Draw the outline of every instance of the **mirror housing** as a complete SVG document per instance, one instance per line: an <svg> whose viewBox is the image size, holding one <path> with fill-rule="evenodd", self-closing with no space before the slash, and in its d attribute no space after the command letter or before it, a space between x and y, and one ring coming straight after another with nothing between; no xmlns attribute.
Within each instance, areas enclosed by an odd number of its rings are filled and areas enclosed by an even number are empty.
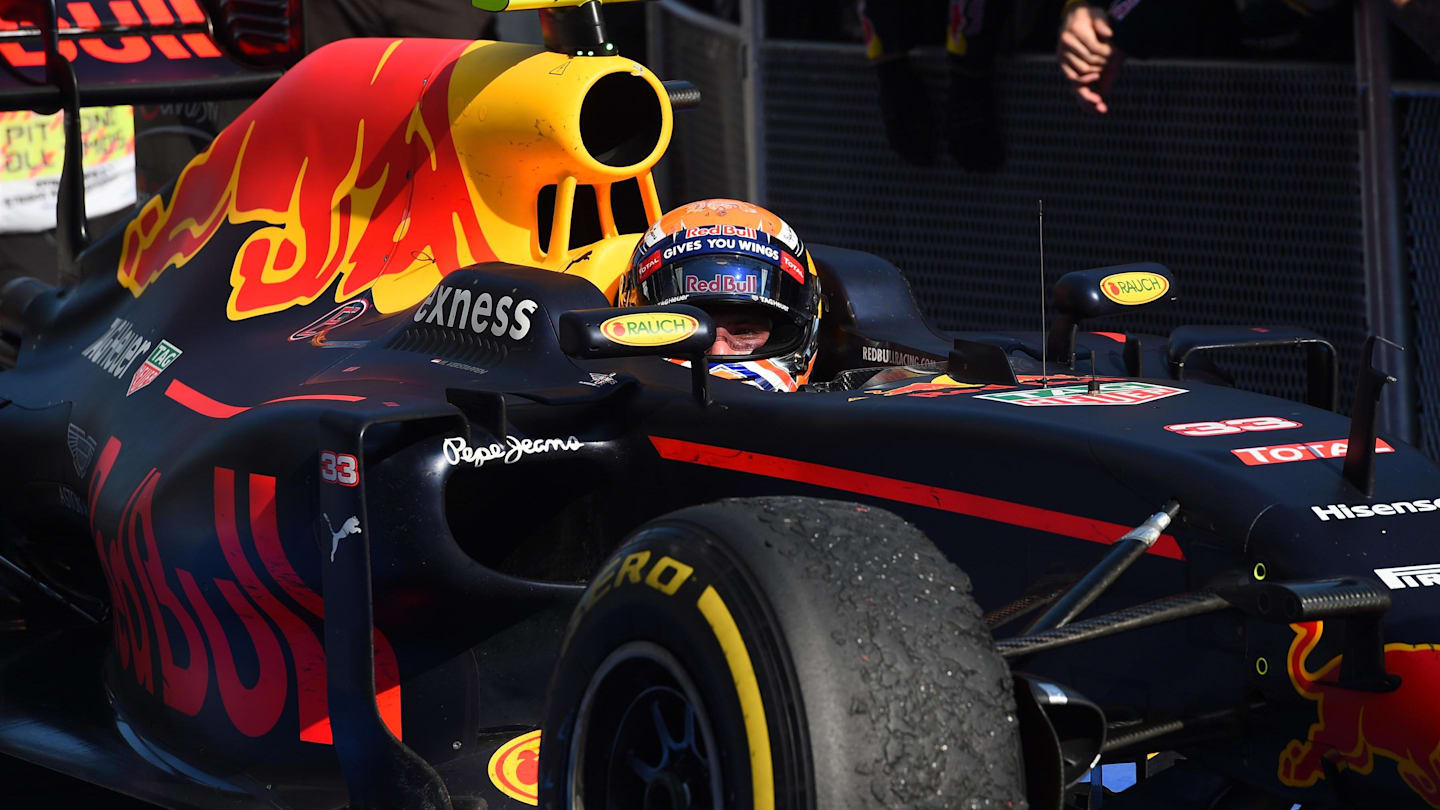
<svg viewBox="0 0 1440 810"><path fill-rule="evenodd" d="M1047 339L1047 352L1068 365L1073 366L1075 335L1080 320L1118 313L1128 308L1158 302L1169 302L1175 299L1174 278L1169 269L1156 262L1142 262L1069 272L1057 281L1052 294L1053 305L1058 314L1051 325Z"/></svg>
<svg viewBox="0 0 1440 810"><path fill-rule="evenodd" d="M685 305L627 308L604 308L568 311L560 315L558 327L559 345L571 358L591 360L642 356L687 358L690 362L693 394L702 408L710 404L708 351L715 341L714 324L709 315L699 308Z"/></svg>
<svg viewBox="0 0 1440 810"><path fill-rule="evenodd" d="M577 359L602 359L643 356L668 357L672 356L687 357L702 355L713 345L715 338L713 322L708 314L696 307L684 305L626 308L604 308L568 311L560 316L558 334L560 346L567 355Z"/></svg>

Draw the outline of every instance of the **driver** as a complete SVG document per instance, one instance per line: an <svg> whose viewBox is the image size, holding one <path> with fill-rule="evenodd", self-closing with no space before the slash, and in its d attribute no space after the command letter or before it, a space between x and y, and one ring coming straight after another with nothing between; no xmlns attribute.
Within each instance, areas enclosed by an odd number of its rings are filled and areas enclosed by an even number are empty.
<svg viewBox="0 0 1440 810"><path fill-rule="evenodd" d="M714 320L716 340L708 351L711 375L741 380L767 391L795 391L809 380L817 350L821 305L818 277L801 241L788 224L765 208L732 199L708 199L684 205L662 216L641 238L622 282L618 306L688 304L706 311Z"/></svg>

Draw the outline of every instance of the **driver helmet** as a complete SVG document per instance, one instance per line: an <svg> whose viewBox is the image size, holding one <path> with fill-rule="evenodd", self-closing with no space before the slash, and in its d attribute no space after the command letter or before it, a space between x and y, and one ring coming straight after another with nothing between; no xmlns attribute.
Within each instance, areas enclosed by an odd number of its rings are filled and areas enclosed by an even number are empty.
<svg viewBox="0 0 1440 810"><path fill-rule="evenodd" d="M619 306L687 304L704 310L716 320L717 340L708 357L711 375L744 381L767 391L795 391L809 380L817 351L821 304L818 276L802 242L788 223L762 207L732 199L707 199L682 206L665 214L646 232L638 244L620 287Z"/></svg>

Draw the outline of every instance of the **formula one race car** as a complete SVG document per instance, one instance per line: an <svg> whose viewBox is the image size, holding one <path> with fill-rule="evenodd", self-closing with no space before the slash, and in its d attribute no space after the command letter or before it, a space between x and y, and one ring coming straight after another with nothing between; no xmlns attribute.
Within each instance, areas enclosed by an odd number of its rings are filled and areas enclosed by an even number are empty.
<svg viewBox="0 0 1440 810"><path fill-rule="evenodd" d="M1173 298L1176 279L1155 263L1072 272L1057 284L1049 334L939 334L925 324L899 271L878 257L833 246L802 246L826 296L811 384L783 395L705 373L716 327L707 311L682 304L615 308L640 233L663 213L650 172L669 144L675 99L693 95L608 50L597 2L551 16L551 49L490 41L342 40L299 61L124 227L86 244L76 148L69 149L59 205L61 287L20 279L0 293L7 368L0 378L0 565L8 613L0 639L0 751L169 808L286 808L1057 808L1084 798L1073 786L1097 762L1176 761L1109 802L1112 807L1440 807L1440 552L1440 472L1411 447L1376 436L1375 404L1386 378L1366 361L1349 421L1335 414L1335 350L1302 328L1181 327L1167 337L1082 331L1083 320ZM252 61L294 45L290 4L215 3L207 24L153 18L120 31L133 48L212 41ZM1227 387L1207 353L1292 345L1308 364L1305 405ZM46 90L25 103L76 108L83 97L60 49L72 36L50 0L35 4ZM111 85L106 103L156 98L189 84ZM511 0L510 7L566 7L575 0Z"/></svg>

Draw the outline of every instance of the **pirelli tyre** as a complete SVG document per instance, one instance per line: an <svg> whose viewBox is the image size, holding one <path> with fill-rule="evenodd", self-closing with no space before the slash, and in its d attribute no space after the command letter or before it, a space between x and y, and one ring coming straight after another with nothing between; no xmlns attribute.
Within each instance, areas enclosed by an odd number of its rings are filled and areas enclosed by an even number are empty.
<svg viewBox="0 0 1440 810"><path fill-rule="evenodd" d="M539 803L553 810L830 810L872 808L1025 808L1023 773L1011 678L969 593L969 581L916 529L885 510L836 501L781 497L726 501L682 510L646 525L629 538L598 572L575 612L550 687L540 752Z"/></svg>

